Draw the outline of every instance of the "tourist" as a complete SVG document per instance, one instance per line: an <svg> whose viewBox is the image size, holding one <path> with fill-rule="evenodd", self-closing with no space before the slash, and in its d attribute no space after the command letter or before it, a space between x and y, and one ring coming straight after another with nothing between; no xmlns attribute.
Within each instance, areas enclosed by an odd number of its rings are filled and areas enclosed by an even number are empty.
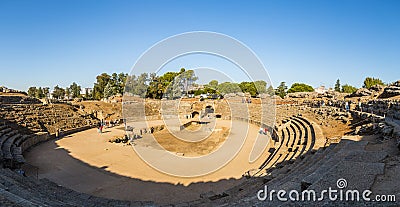
<svg viewBox="0 0 400 207"><path fill-rule="evenodd" d="M97 130L98 128L98 133L101 133L101 128L100 130L101 124L99 121L98 125Z"/></svg>
<svg viewBox="0 0 400 207"><path fill-rule="evenodd" d="M18 170L15 170L15 172L25 177L27 177L27 176L24 170L20 169L16 169Z"/></svg>
<svg viewBox="0 0 400 207"><path fill-rule="evenodd" d="M260 127L259 134L263 134L264 130L262 127Z"/></svg>
<svg viewBox="0 0 400 207"><path fill-rule="evenodd" d="M346 100L345 105L345 109L348 113L349 109L349 104Z"/></svg>

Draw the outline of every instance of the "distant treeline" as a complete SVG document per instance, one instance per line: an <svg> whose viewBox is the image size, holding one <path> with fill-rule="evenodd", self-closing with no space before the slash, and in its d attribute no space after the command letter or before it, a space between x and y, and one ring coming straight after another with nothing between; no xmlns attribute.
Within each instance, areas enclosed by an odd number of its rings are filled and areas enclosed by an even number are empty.
<svg viewBox="0 0 400 207"><path fill-rule="evenodd" d="M126 73L115 73L111 74L103 73L97 76L93 88L85 88L82 95L82 87L74 82L69 87L63 88L56 85L51 92L49 87L30 87L27 92L28 96L39 98L49 98L62 99L83 98L89 100L100 100L103 98L108 98L115 95L121 95L125 92L142 97L158 99L165 98L175 98L192 95L211 94L224 95L230 93L236 93L240 92L247 93L254 97L260 94L266 93L272 95L274 94L283 97L288 93L301 92L310 92L315 91L313 87L304 83L295 83L288 89L285 82L281 82L279 86L275 89L271 86L267 86L266 81L260 80L249 82L234 83L230 82L226 82L220 83L216 80L212 80L208 84L200 85L195 82L198 80L193 70L188 70L181 68L179 72L167 72L162 75L158 76L154 73L145 73L138 75L132 75L130 76ZM352 93L358 89L347 84L341 85L339 78L335 84L334 90L339 92L348 93ZM367 77L364 81L363 87L367 89L375 85L386 85L380 79L376 78Z"/></svg>
<svg viewBox="0 0 400 207"><path fill-rule="evenodd" d="M293 83L289 89L288 88L285 82L281 82L279 86L275 90L275 94L283 98L287 93L304 92L313 92L314 88L311 86L304 83ZM337 79L334 88L335 91L343 93L350 93L350 94L355 92L359 89L355 87L348 84L341 85L340 81L341 80ZM369 89L370 88L375 85L381 85L385 86L386 85L380 78L366 77L363 83L363 88Z"/></svg>

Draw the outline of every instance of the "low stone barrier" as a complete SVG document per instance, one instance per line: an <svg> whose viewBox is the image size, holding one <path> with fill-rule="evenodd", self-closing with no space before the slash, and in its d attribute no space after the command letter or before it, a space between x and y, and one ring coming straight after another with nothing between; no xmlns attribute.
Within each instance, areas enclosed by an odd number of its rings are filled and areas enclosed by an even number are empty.
<svg viewBox="0 0 400 207"><path fill-rule="evenodd" d="M392 136L395 138L396 138L397 143L397 147L400 151L400 125L392 119L388 118L386 118L385 121L388 125L392 126L393 128Z"/></svg>
<svg viewBox="0 0 400 207"><path fill-rule="evenodd" d="M165 127L165 125L158 125L154 126L145 128L136 129L136 128L132 130L133 133L139 135L148 134L152 134L159 131L163 130Z"/></svg>
<svg viewBox="0 0 400 207"><path fill-rule="evenodd" d="M34 136L25 140L21 145L21 148L22 152L23 152L40 143L45 142L49 140L57 138L55 133L52 134L41 132L38 133L34 134ZM85 126L68 130L61 132L61 136L65 136L68 135L82 131L87 130L94 127L93 125L88 125L86 126Z"/></svg>

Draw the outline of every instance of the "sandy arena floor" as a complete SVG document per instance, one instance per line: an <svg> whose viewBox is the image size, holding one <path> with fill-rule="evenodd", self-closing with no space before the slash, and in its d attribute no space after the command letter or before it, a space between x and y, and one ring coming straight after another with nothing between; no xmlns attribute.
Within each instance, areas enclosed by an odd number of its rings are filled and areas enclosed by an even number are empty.
<svg viewBox="0 0 400 207"><path fill-rule="evenodd" d="M249 126L247 138L240 152L228 163L222 168L210 174L202 176L187 178L172 176L158 171L147 164L140 158L130 145L109 143L108 139L117 135L121 135L125 132L116 128L105 129L103 134L99 134L95 128L67 136L61 139L44 143L32 149L25 155L28 163L39 168L39 177L49 179L59 184L77 191L103 197L126 200L152 200L161 204L182 202L197 199L201 193L211 191L219 193L238 184L243 181L242 174L248 170L257 168L265 160L259 159L252 163L249 162L250 152L257 139L255 150L262 151L266 145L273 145L272 141L268 143L266 135L258 135L258 127L241 122L236 127L231 129L231 135L226 139L231 139L243 129ZM145 136L141 139L135 141L137 147L155 156L160 151L148 137ZM192 166L188 164L184 166L172 166L176 168L191 170L201 170L201 166ZM260 157L267 157L269 153L265 149ZM221 125L229 125L227 121L221 121Z"/></svg>

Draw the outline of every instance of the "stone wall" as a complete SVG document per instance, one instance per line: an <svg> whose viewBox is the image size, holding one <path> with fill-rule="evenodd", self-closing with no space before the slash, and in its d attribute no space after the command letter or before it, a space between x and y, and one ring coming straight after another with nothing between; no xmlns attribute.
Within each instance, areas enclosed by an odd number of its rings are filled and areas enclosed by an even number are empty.
<svg viewBox="0 0 400 207"><path fill-rule="evenodd" d="M41 103L38 99L29 97L27 96L23 96L5 95L7 96L0 95L0 104L39 104Z"/></svg>
<svg viewBox="0 0 400 207"><path fill-rule="evenodd" d="M51 105L33 104L15 104L11 105L7 104L0 104L0 120L9 124L12 128L17 129L24 134L28 134L40 132L45 132L54 133L58 130L66 131L84 126L97 124L98 120L90 116L87 116L77 113L75 107L65 104L55 104Z"/></svg>
<svg viewBox="0 0 400 207"><path fill-rule="evenodd" d="M36 145L49 140L57 138L55 133L52 134L43 132L40 132L33 135L28 139L25 140L21 145L22 152L24 152L30 148ZM61 136L65 136L82 131L87 130L94 127L89 125L88 126L84 126L67 130L62 132L60 135Z"/></svg>

